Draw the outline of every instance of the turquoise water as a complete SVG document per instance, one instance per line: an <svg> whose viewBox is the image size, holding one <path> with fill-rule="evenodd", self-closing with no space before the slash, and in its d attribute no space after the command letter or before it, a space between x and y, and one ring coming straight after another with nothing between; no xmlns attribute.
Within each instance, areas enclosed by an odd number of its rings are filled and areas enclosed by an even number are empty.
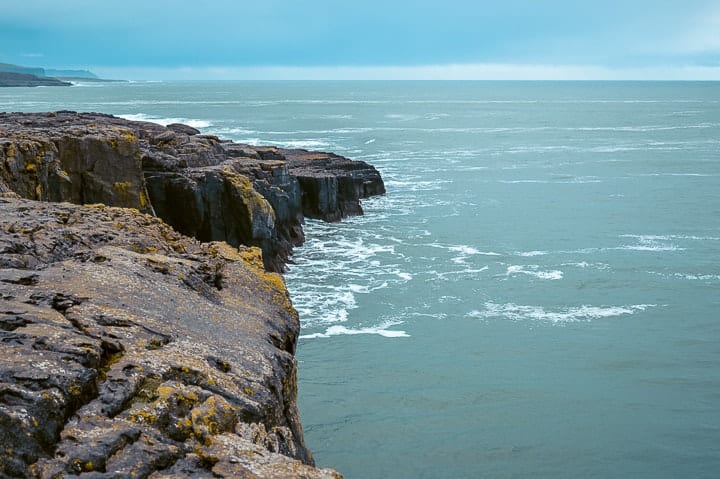
<svg viewBox="0 0 720 479"><path fill-rule="evenodd" d="M377 165L386 180L388 195L364 202L366 216L335 224L307 221L308 244L297 250L287 282L304 326L299 346L299 403L307 441L320 465L339 468L348 478L720 477L720 83L542 82L290 82L206 83L142 83L56 88L0 90L0 111L43 111L63 108L105 112L161 122L182 121L234 140L332 151Z"/></svg>

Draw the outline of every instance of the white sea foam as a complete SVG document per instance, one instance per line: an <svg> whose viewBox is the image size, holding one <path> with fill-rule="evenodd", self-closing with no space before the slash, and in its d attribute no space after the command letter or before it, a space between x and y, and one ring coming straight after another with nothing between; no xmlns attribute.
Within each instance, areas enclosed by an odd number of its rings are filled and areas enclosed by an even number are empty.
<svg viewBox="0 0 720 479"><path fill-rule="evenodd" d="M117 115L118 117L133 121L143 121L155 123L165 126L175 123L181 123L198 129L207 128L213 125L211 122L204 120L173 117L169 118L148 115L140 113L141 114L131 114Z"/></svg>
<svg viewBox="0 0 720 479"><path fill-rule="evenodd" d="M674 276L678 278L689 280L714 281L720 280L720 275L716 274L690 274L674 273Z"/></svg>
<svg viewBox="0 0 720 479"><path fill-rule="evenodd" d="M460 254L469 256L471 255L494 256L503 256L499 253L488 251L481 251L473 247L466 245L445 246L436 244L432 244L428 246L445 248L450 251L460 253Z"/></svg>
<svg viewBox="0 0 720 479"><path fill-rule="evenodd" d="M514 253L519 256L525 257L529 257L542 256L549 254L548 251L544 251L541 250L537 251L518 252Z"/></svg>
<svg viewBox="0 0 720 479"><path fill-rule="evenodd" d="M720 281L720 274L712 274L690 273L681 273L677 272L673 273L663 273L651 271L647 271L647 273L659 276L668 279L672 278L677 279L692 281Z"/></svg>
<svg viewBox="0 0 720 479"><path fill-rule="evenodd" d="M662 252L669 251L682 251L686 249L672 242L680 238L672 236L652 235L621 235L620 238L631 238L637 240L637 244L624 245L614 248L619 250L640 251Z"/></svg>
<svg viewBox="0 0 720 479"><path fill-rule="evenodd" d="M481 252L475 248L465 245L460 245L458 246L453 246L448 248L449 252L450 251L461 253L467 255L473 255L478 254Z"/></svg>
<svg viewBox="0 0 720 479"><path fill-rule="evenodd" d="M522 274L545 280L559 280L563 278L563 272L559 270L544 271L540 270L538 265L527 265L523 266L519 265L511 265L507 267L506 276L510 276L518 274Z"/></svg>
<svg viewBox="0 0 720 479"><path fill-rule="evenodd" d="M282 147L293 149L311 149L326 148L332 145L326 141L320 140L287 140L285 141L277 140L275 141L271 141L271 143Z"/></svg>
<svg viewBox="0 0 720 479"><path fill-rule="evenodd" d="M492 302L485 302L483 310L474 310L467 313L468 317L483 319L497 318L515 320L513 321L532 320L545 321L555 323L585 321L635 314L657 305L651 304L642 304L626 306L596 306L584 305L577 307L571 307L553 311L547 310L541 306L519 305L512 303L499 304Z"/></svg>
<svg viewBox="0 0 720 479"><path fill-rule="evenodd" d="M720 241L720 237L708 236L686 235L678 235L674 234L666 235L647 235L625 234L619 236L622 238L632 238L637 239L642 242L661 241L686 240L711 241Z"/></svg>
<svg viewBox="0 0 720 479"><path fill-rule="evenodd" d="M410 336L406 331L400 330L390 330L389 328L402 323L395 321L389 321L373 327L351 328L340 325L334 325L329 327L323 332L312 333L298 336L301 339L305 339L328 338L333 336L346 335L372 334L390 338L408 337Z"/></svg>
<svg viewBox="0 0 720 479"><path fill-rule="evenodd" d="M653 252L676 251L682 251L686 249L677 246L671 245L661 245L643 244L638 245L626 245L612 249L635 251L648 251Z"/></svg>
<svg viewBox="0 0 720 479"><path fill-rule="evenodd" d="M250 135L259 133L258 131L239 127L233 127L227 128L217 128L213 130L220 135Z"/></svg>
<svg viewBox="0 0 720 479"><path fill-rule="evenodd" d="M484 266L480 268L466 268L452 271L440 272L435 270L427 271L429 278L427 281L435 281L439 280L446 281L457 281L468 278L474 279L478 278L478 274L489 270L489 266Z"/></svg>
<svg viewBox="0 0 720 479"><path fill-rule="evenodd" d="M609 265L605 263L591 263L584 261L580 262L564 263L560 266L568 266L581 268L585 269L586 268L593 268L603 270L609 269Z"/></svg>

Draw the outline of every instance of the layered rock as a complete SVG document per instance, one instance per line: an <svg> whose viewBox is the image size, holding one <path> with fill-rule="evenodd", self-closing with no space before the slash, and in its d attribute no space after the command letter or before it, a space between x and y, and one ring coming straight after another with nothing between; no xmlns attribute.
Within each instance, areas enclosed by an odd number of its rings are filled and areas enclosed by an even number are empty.
<svg viewBox="0 0 720 479"><path fill-rule="evenodd" d="M255 478L340 478L335 471L314 469L311 454L305 447L296 407L296 365L294 353L300 324L280 275L294 245L302 244L304 216L332 221L362 212L360 199L385 192L379 173L369 165L332 154L234 144L180 124L165 126L102 115L64 112L0 114L0 338L4 353L0 359L0 476L46 478L73 477L99 478L230 477Z"/></svg>
<svg viewBox="0 0 720 479"><path fill-rule="evenodd" d="M258 478L339 478L337 472L312 468L312 457L305 447L296 407L296 363L293 356L299 324L280 275L264 271L258 248L234 248L224 243L202 243L179 234L157 218L131 209L50 203L0 197L0 341L4 347L0 363L0 476L51 478L77 476L90 478L235 477Z"/></svg>
<svg viewBox="0 0 720 479"><path fill-rule="evenodd" d="M335 221L349 215L363 214L360 199L384 193L384 184L378 172L370 165L331 154L237 144L206 135L191 127L177 124L166 127L149 122L136 122L101 114L57 112L44 114L0 114L0 191L13 191L25 198L132 207L158 216L181 232L205 241L226 241L235 246L242 244L261 247L266 268L272 271L282 271L294 246L303 242L302 224L305 216Z"/></svg>

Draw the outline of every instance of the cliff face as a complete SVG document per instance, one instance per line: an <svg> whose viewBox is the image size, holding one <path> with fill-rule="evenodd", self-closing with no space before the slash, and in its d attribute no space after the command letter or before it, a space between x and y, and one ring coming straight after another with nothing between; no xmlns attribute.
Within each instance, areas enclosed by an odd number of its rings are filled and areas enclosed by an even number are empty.
<svg viewBox="0 0 720 479"><path fill-rule="evenodd" d="M313 469L311 454L306 450L295 404L297 367L293 356L299 325L280 275L264 272L258 248L234 248L224 243L202 243L179 234L154 217L130 209L46 203L0 197L2 217L0 228L0 341L3 345L0 361L0 475L49 478L80 474L84 477L217 477L338 478L334 471Z"/></svg>
<svg viewBox="0 0 720 479"><path fill-rule="evenodd" d="M302 224L305 216L336 222L345 216L363 214L359 199L384 193L384 184L378 172L370 165L331 154L245 145L222 141L211 135L200 135L198 131L185 125L170 125L166 128L152 123L130 121L105 115L59 112L46 114L0 114L0 191L14 191L24 198L79 203L95 203L131 207L156 215L181 232L205 241L225 241L234 246L242 244L261 247L266 268L272 271L282 271L293 247L303 242Z"/></svg>
<svg viewBox="0 0 720 479"><path fill-rule="evenodd" d="M350 214L361 214L360 198L385 192L382 180L374 167L330 154L233 144L182 125L161 126L98 114L56 113L40 114L0 114L0 334L4 354L0 358L0 474L16 477L159 478L168 477L339 478L335 471L314 469L312 456L305 446L296 408L296 363L293 357L300 325L280 275L293 246L303 242L303 215L334 221Z"/></svg>

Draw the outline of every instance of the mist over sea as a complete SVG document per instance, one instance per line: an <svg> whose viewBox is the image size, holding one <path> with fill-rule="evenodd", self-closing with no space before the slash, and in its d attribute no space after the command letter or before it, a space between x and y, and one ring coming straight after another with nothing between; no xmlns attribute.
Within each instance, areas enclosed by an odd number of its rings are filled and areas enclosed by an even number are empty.
<svg viewBox="0 0 720 479"><path fill-rule="evenodd" d="M331 224L310 220L306 224L307 245L297 250L286 280L303 326L299 347L299 405L307 443L320 466L334 466L350 479L399 478L532 478L624 477L641 478L720 478L720 82L138 82L81 84L70 88L0 89L0 111L93 110L160 123L184 122L212 134L242 142L329 151L376 165L386 181L388 195L364 201L366 215Z"/></svg>

